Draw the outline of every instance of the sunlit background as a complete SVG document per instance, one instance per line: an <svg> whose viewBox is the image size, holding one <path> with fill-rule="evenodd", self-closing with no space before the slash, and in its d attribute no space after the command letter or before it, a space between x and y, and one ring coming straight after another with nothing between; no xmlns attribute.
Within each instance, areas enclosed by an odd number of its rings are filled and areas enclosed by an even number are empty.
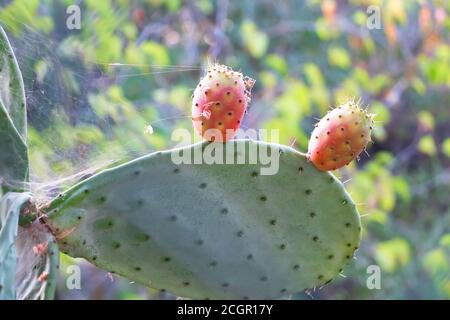
<svg viewBox="0 0 450 320"><path fill-rule="evenodd" d="M209 0L76 1L60 0L0 0L0 23L9 35L23 74L27 95L32 189L43 197L50 196L66 185L64 178L79 179L103 166L158 150L172 147L171 134L176 127L192 130L190 117L191 95L207 63L222 62L257 80L250 109L243 124L244 128L280 129L280 141L304 152L316 119L324 115L329 108L356 97L377 116L373 142L360 160L336 172L345 184L358 206L363 222L363 240L356 259L328 286L289 297L296 299L450 299L450 44L450 1L354 0L299 1ZM83 260L75 260L62 254L57 299L175 299L176 297L147 288L101 271ZM74 264L81 265L81 290L69 290L66 285L67 267ZM367 268L372 265L381 267L381 290L367 288ZM67 28L67 7L76 4L81 12L80 30ZM145 133L148 124L153 127L153 134Z"/></svg>

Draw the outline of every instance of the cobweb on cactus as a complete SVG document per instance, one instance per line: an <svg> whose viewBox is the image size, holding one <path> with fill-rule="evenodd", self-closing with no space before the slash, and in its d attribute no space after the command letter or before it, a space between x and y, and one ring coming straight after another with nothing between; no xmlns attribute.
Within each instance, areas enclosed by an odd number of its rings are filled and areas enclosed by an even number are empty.
<svg viewBox="0 0 450 320"><path fill-rule="evenodd" d="M48 259L50 256L50 250L54 256L55 252L50 249L52 245L50 236L44 226L35 220L28 228L19 227L19 232L16 244L16 248L18 255L18 268L16 272L17 294L17 299L38 299L39 296L43 296L47 285L46 281L51 271ZM30 282L36 282L41 285L29 286ZM31 293L30 288L33 289Z"/></svg>
<svg viewBox="0 0 450 320"><path fill-rule="evenodd" d="M193 132L190 113L192 92L207 66L214 63L211 58L205 57L204 66L179 64L156 65L150 64L128 63L116 61L96 61L86 57L83 46L76 37L69 37L61 43L56 42L50 36L24 24L20 36L11 38L24 79L27 102L28 118L28 138L30 158L30 176L29 189L44 202L75 182L86 178L101 169L154 151L175 146L179 142L171 140L171 133L176 128L182 128L192 132L193 142L201 140ZM243 128L248 128L244 118ZM259 139L259 135L250 138Z"/></svg>
<svg viewBox="0 0 450 320"><path fill-rule="evenodd" d="M157 150L174 146L177 142L169 140L173 128L184 128L192 131L190 117L190 96L193 89L177 84L181 78L195 86L202 72L202 67L193 65L171 65L133 64L116 61L96 61L85 57L84 50L77 36L69 37L59 44L49 36L27 25L21 24L21 34L15 37L11 34L11 40L23 75L27 100L28 118L28 140L31 166L29 188L40 198L47 199L56 195L65 187L85 178L103 168ZM3 25L8 33L9 25ZM150 134L148 127L153 128Z"/></svg>

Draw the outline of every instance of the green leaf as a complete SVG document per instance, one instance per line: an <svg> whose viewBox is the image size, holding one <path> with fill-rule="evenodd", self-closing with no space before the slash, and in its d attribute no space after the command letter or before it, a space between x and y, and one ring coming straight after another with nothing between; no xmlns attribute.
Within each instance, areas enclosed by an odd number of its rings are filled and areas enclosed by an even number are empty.
<svg viewBox="0 0 450 320"><path fill-rule="evenodd" d="M436 147L435 142L433 136L429 135L425 135L419 140L418 147L419 151L426 154L430 156L432 156L436 154Z"/></svg>
<svg viewBox="0 0 450 320"><path fill-rule="evenodd" d="M333 46L328 48L328 60L330 64L330 65L338 67L344 69L348 68L351 64L351 60L349 55L347 51L343 48L341 47Z"/></svg>
<svg viewBox="0 0 450 320"><path fill-rule="evenodd" d="M189 112L191 107L191 102L190 104L191 99L190 97L192 93L190 89L188 87L181 85L175 85L170 91L168 95L168 100L167 102L181 110L187 112Z"/></svg>
<svg viewBox="0 0 450 320"><path fill-rule="evenodd" d="M212 1L208 0L197 0L195 3L195 4L205 16L209 15L210 14L214 11L214 4Z"/></svg>
<svg viewBox="0 0 450 320"><path fill-rule="evenodd" d="M323 87L325 82L324 79L323 75L320 69L316 64L312 63L308 63L304 65L304 71L306 78L307 78L309 83L313 86L318 86Z"/></svg>
<svg viewBox="0 0 450 320"><path fill-rule="evenodd" d="M449 294L448 287L450 283L450 279L449 275L450 271L450 267L449 263L448 256L444 249L434 249L426 254L423 258L422 262L424 268L432 278L437 287L443 292Z"/></svg>
<svg viewBox="0 0 450 320"><path fill-rule="evenodd" d="M269 39L267 35L258 29L256 25L251 21L247 20L242 23L241 27L242 41L244 46L249 53L255 58L259 58L263 56L266 52L269 45Z"/></svg>
<svg viewBox="0 0 450 320"><path fill-rule="evenodd" d="M366 13L361 10L357 10L352 16L352 20L357 24L360 26L364 26L365 28L367 21L367 17Z"/></svg>
<svg viewBox="0 0 450 320"><path fill-rule="evenodd" d="M389 123L391 116L389 109L382 103L378 101L374 101L371 105L370 107L370 111L371 113L375 114L375 116L374 120L381 123L381 124L385 124Z"/></svg>
<svg viewBox="0 0 450 320"><path fill-rule="evenodd" d="M361 67L355 67L353 72L352 75L355 80L364 88L366 89L370 87L371 81L368 73L367 70Z"/></svg>
<svg viewBox="0 0 450 320"><path fill-rule="evenodd" d="M40 31L47 33L53 29L54 25L52 18L44 15L40 16L38 15L40 0L28 0L26 1L18 0L8 1L8 5L2 7L0 11L0 20L15 36L19 36L25 27L27 27L36 31Z"/></svg>
<svg viewBox="0 0 450 320"><path fill-rule="evenodd" d="M419 112L418 117L418 119L420 126L426 130L430 131L434 129L435 125L435 122L433 114L431 112L423 110L424 111Z"/></svg>
<svg viewBox="0 0 450 320"><path fill-rule="evenodd" d="M98 127L90 125L80 125L74 128L73 127L74 133L74 138L79 142L83 144L89 144L100 143L103 141L104 137L103 133Z"/></svg>
<svg viewBox="0 0 450 320"><path fill-rule="evenodd" d="M387 87L392 83L392 80L388 74L381 73L371 78L370 82L371 82L369 86L365 89L372 93L377 94Z"/></svg>
<svg viewBox="0 0 450 320"><path fill-rule="evenodd" d="M151 65L161 65L166 66L170 64L170 58L167 49L162 45L152 41L146 41L141 45L140 49L144 53L146 57L146 61Z"/></svg>
<svg viewBox="0 0 450 320"><path fill-rule="evenodd" d="M379 243L376 247L376 251L375 256L377 261L380 265L382 269L388 272L394 272L398 268L405 265L410 261L411 257L411 249L409 243L405 239L399 238L394 239Z"/></svg>
<svg viewBox="0 0 450 320"><path fill-rule="evenodd" d="M165 0L164 3L169 12L175 12L180 9L181 4L181 0Z"/></svg>
<svg viewBox="0 0 450 320"><path fill-rule="evenodd" d="M36 62L34 69L34 71L36 75L36 79L39 83L43 83L44 80L48 72L49 68L49 62L48 62L44 60L40 60Z"/></svg>
<svg viewBox="0 0 450 320"><path fill-rule="evenodd" d="M411 200L411 195L409 185L406 179L403 177L398 176L394 178L394 188L396 192L401 198L403 201L408 202Z"/></svg>
<svg viewBox="0 0 450 320"><path fill-rule="evenodd" d="M336 28L332 28L328 22L325 19L321 17L321 18L317 19L315 23L315 29L317 34L320 39L325 41L330 40L336 38L338 38L340 34L337 30Z"/></svg>
<svg viewBox="0 0 450 320"><path fill-rule="evenodd" d="M449 233L445 234L445 235L441 237L440 241L440 245L446 248L450 249L450 233Z"/></svg>
<svg viewBox="0 0 450 320"><path fill-rule="evenodd" d="M446 156L450 158L450 138L446 138L442 144L442 151Z"/></svg>
<svg viewBox="0 0 450 320"><path fill-rule="evenodd" d="M393 180L391 175L388 171L383 169L377 174L378 182L374 176L374 180L377 181L379 197L378 202L380 206L383 210L388 211L388 212L393 210L395 206L395 200L396 202L395 196Z"/></svg>
<svg viewBox="0 0 450 320"><path fill-rule="evenodd" d="M136 25L131 23L125 23L122 29L123 32L127 39L133 41L135 40L138 34L138 31Z"/></svg>
<svg viewBox="0 0 450 320"><path fill-rule="evenodd" d="M278 55L275 54L271 54L266 57L265 62L267 66L275 70L281 74L283 75L287 74L288 68L286 60L282 57Z"/></svg>
<svg viewBox="0 0 450 320"><path fill-rule="evenodd" d="M285 91L283 93L280 97L276 99L275 104L276 109L279 110L286 119L289 119L295 122L299 121L305 114L310 114L311 112L309 97L309 91L305 84L297 80L290 80L285 87Z"/></svg>
<svg viewBox="0 0 450 320"><path fill-rule="evenodd" d="M266 71L260 71L258 77L259 81L262 85L262 86L268 90L273 90L277 85L277 79L276 75L272 72Z"/></svg>
<svg viewBox="0 0 450 320"><path fill-rule="evenodd" d="M446 44L441 44L435 48L435 57L429 57L424 54L420 55L418 59L420 67L427 80L431 83L435 85L450 85L450 48Z"/></svg>
<svg viewBox="0 0 450 320"><path fill-rule="evenodd" d="M368 213L367 219L368 218L371 222L372 221L376 222L380 224L384 224L388 221L388 217L387 213L381 210L380 210L375 209Z"/></svg>
<svg viewBox="0 0 450 320"><path fill-rule="evenodd" d="M411 81L412 86L418 94L423 95L426 93L427 88L425 84L420 78L416 77Z"/></svg>

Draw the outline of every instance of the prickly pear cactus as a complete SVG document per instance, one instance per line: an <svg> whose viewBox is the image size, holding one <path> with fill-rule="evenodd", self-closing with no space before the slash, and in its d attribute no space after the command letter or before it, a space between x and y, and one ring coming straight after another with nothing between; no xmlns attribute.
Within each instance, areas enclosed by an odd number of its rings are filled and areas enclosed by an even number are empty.
<svg viewBox="0 0 450 320"><path fill-rule="evenodd" d="M30 212L31 204L32 194L25 192L7 192L12 190L25 191L25 183L28 178L28 160L26 139L27 135L26 109L22 77L9 42L3 30L0 26L0 197L0 299L52 299L55 291L58 261L58 248L53 236L45 226L38 221L31 222L36 216L37 212Z"/></svg>
<svg viewBox="0 0 450 320"><path fill-rule="evenodd" d="M27 180L28 176L28 163L27 148L26 144L14 126L8 114L0 101L0 150L2 150L0 153L0 187L2 187L6 190L21 189L23 190L23 181Z"/></svg>
<svg viewBox="0 0 450 320"><path fill-rule="evenodd" d="M0 25L0 99L5 107L11 118L15 127L20 134L23 140L25 140L27 135L26 106L26 102L23 82L21 73L19 68L13 51L9 42L6 33Z"/></svg>
<svg viewBox="0 0 450 320"><path fill-rule="evenodd" d="M35 299L52 298L55 290L59 248L74 257L83 257L100 267L151 287L189 298L275 298L329 283L351 259L360 242L360 220L354 204L341 183L332 174L318 171L305 155L285 146L245 140L222 143L202 143L178 149L155 153L103 171L74 186L49 203L47 207L38 209L32 205L32 195L25 192L17 193L7 192L13 190L24 191L28 175L25 99L21 74L6 35L0 26L0 151L0 185L4 194L0 199L0 299ZM210 155L209 159L233 165L201 163L202 153ZM184 156L191 159L191 164L176 162Z"/></svg>
<svg viewBox="0 0 450 320"><path fill-rule="evenodd" d="M53 299L56 287L59 264L59 249L54 237L45 226L37 220L27 227L19 227L18 237L16 241L18 265L15 276L16 282L16 299L23 300L34 300Z"/></svg>
<svg viewBox="0 0 450 320"><path fill-rule="evenodd" d="M100 267L151 287L189 298L240 298L247 299L274 298L329 283L352 258L360 240L360 220L354 204L341 183L329 173L320 172L300 153L288 147L245 140L226 143L202 143L180 149L152 154L100 173L78 184L54 200L48 209L49 225L59 237L60 249L75 257L83 257ZM223 157L231 156L235 162L242 157L248 157L254 149L268 150L279 159L279 171L273 175L261 175L260 155L256 164L213 165L203 164L173 164L173 157L180 154L203 152L207 153L224 146Z"/></svg>
<svg viewBox="0 0 450 320"><path fill-rule="evenodd" d="M53 236L46 227L37 220L25 227L19 227L19 216L30 204L32 197L30 193L16 193L10 192L0 198L0 300L21 299L34 300L49 299L53 298L56 286L56 282L57 270L59 262L59 249Z"/></svg>
<svg viewBox="0 0 450 320"><path fill-rule="evenodd" d="M28 160L26 140L27 135L26 124L26 113L25 98L22 77L12 50L4 30L0 26L0 151L0 188L3 184L4 191L11 190L23 190L23 181L28 180Z"/></svg>

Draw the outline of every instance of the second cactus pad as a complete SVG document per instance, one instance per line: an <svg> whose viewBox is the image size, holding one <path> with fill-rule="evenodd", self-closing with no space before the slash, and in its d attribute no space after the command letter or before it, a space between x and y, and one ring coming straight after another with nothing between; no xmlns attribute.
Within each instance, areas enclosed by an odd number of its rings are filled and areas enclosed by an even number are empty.
<svg viewBox="0 0 450 320"><path fill-rule="evenodd" d="M83 257L99 267L156 289L165 290L180 296L199 299L214 298L259 299L276 298L325 284L332 280L352 258L360 240L360 220L354 204L341 183L330 173L320 172L307 160L306 156L289 147L248 140L239 140L226 143L203 143L149 155L111 169L107 169L69 189L50 204L48 214L62 250L75 257ZM197 164L179 164L179 155L194 159L195 154L209 154L235 164L210 164L197 158ZM267 151L271 156L273 168L279 168L275 172L263 171L269 166L267 157L262 157Z"/></svg>
<svg viewBox="0 0 450 320"><path fill-rule="evenodd" d="M23 185L22 181L26 180L28 176L28 162L27 145L15 127L8 113L1 100L0 101L0 192L3 184L3 186L10 190L23 189Z"/></svg>

